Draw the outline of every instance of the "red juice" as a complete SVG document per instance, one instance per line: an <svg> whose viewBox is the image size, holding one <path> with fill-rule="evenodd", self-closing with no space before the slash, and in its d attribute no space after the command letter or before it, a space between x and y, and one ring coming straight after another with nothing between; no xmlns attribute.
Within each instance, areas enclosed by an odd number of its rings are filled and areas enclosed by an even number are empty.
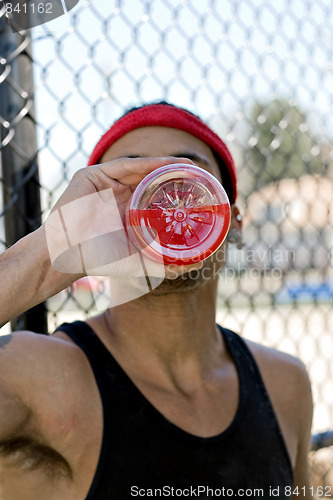
<svg viewBox="0 0 333 500"><path fill-rule="evenodd" d="M223 204L195 206L164 208L130 209L128 213L128 220L141 250L154 259L154 253L159 261L162 255L165 264L185 265L203 260L208 257L218 249L224 240L230 226L230 204Z"/></svg>

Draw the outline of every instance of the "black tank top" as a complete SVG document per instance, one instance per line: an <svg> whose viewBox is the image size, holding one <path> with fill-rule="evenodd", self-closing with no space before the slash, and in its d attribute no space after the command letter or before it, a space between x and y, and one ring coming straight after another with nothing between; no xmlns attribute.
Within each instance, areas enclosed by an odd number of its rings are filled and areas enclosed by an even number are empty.
<svg viewBox="0 0 333 500"><path fill-rule="evenodd" d="M92 367L102 400L104 423L102 447L96 472L86 500L124 500L136 498L194 497L204 499L235 496L250 496L254 498L290 498L290 488L293 483L293 472L288 452L269 398L255 361L244 341L235 333L220 327L227 346L234 361L238 374L240 391L237 412L230 426L217 436L205 438L195 436L179 428L166 419L140 392L86 322L77 322L62 325L57 329L65 332L85 353Z"/></svg>

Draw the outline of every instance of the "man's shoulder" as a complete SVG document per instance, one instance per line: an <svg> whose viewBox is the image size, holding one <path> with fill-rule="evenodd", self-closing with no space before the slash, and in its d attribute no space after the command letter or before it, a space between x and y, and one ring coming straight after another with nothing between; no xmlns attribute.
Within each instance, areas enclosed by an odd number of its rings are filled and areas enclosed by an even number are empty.
<svg viewBox="0 0 333 500"><path fill-rule="evenodd" d="M301 388L310 388L310 383L308 373L305 364L296 356L275 348L248 339L240 335L240 336L252 355L256 363L265 384L276 386L283 386L283 384L288 383L288 387L285 387L286 390L293 390L297 392Z"/></svg>
<svg viewBox="0 0 333 500"><path fill-rule="evenodd" d="M82 397L82 390L91 383L91 375L88 361L81 349L71 342L52 335L43 335L28 331L18 331L1 339L3 346L0 350L0 417L2 412L4 420L8 421L8 415L19 412L29 417L29 421L34 422L33 426L45 436L54 431L54 426L62 427L65 416L73 410L73 402ZM9 400L11 404L11 411L8 405ZM45 423L45 429L42 428Z"/></svg>
<svg viewBox="0 0 333 500"><path fill-rule="evenodd" d="M30 394L35 390L36 394L39 388L43 387L50 380L55 380L66 370L66 372L80 370L85 361L80 349L73 343L57 337L53 335L47 335L39 334L29 331L19 331L0 337L0 385L5 385L11 388L16 392L23 395L26 391Z"/></svg>
<svg viewBox="0 0 333 500"><path fill-rule="evenodd" d="M303 362L298 358L290 354L250 341L246 340L246 343L255 359L268 394L279 423L293 464L296 464L297 454L297 450L301 442L308 441L311 427L313 406L310 382L306 368Z"/></svg>
<svg viewBox="0 0 333 500"><path fill-rule="evenodd" d="M21 331L17 331L6 335L0 336L0 355L3 360L10 359L15 363L20 363L20 366L27 364L31 364L33 367L33 359L38 360L40 362L52 360L56 355L65 356L73 355L76 351L75 346L72 342L66 340L56 335L46 335L33 332L31 331Z"/></svg>
<svg viewBox="0 0 333 500"><path fill-rule="evenodd" d="M277 414L293 421L294 425L298 430L308 426L312 418L312 400L311 387L308 372L303 362L297 357L287 353L247 340L246 342L256 361L265 385L274 407Z"/></svg>
<svg viewBox="0 0 333 500"><path fill-rule="evenodd" d="M275 348L251 341L246 339L245 341L248 347L255 359L261 371L269 372L272 376L279 375L279 380L281 381L286 378L294 384L308 384L309 380L307 370L304 363L299 358L295 356Z"/></svg>

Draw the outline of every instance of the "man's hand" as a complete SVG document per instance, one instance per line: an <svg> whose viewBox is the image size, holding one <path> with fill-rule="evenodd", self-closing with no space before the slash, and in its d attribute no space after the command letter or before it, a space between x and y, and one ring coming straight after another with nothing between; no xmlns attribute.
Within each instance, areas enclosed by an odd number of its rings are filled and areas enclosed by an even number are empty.
<svg viewBox="0 0 333 500"><path fill-rule="evenodd" d="M46 236L49 254L54 269L63 273L75 273L85 275L106 275L115 277L134 276L142 276L146 274L138 260L133 258L127 259L139 253L128 239L124 224L124 216L131 194L141 180L149 173L155 169L166 164L179 162L179 158L121 158L107 163L85 168L76 173L68 187L55 206L45 223ZM149 273L154 270L154 276L164 277L163 258L154 264L148 261ZM189 160L184 159L185 163L193 163Z"/></svg>
<svg viewBox="0 0 333 500"><path fill-rule="evenodd" d="M83 169L77 172L66 190L52 211L45 224L47 243L52 265L55 270L65 273L76 273L84 275L133 276L145 276L138 259L128 258L138 253L128 240L124 225L124 214L132 192L138 184L148 173L162 165L179 161L171 158L144 158L136 159L122 158L107 163ZM154 266L155 276L164 277L164 267L162 261Z"/></svg>
<svg viewBox="0 0 333 500"><path fill-rule="evenodd" d="M123 225L125 210L131 195L138 183L150 172L164 165L181 162L191 164L190 159L168 158L120 158L104 164L84 168L75 173L70 183L52 210L50 215L41 228L23 238L0 256L0 326L19 314L59 292L81 277L88 275L106 275L122 280L121 289L122 302L136 298L149 290L146 281L147 274L155 278L153 287L157 286L164 276L164 266L145 259L146 270L142 264L141 254L129 246ZM132 283L132 278L145 283L144 291L133 292L138 282ZM200 267L201 263L179 269L179 274Z"/></svg>
<svg viewBox="0 0 333 500"><path fill-rule="evenodd" d="M125 157L101 164L84 168L77 171L65 191L52 210L53 211L71 202L88 195L107 190L112 189L120 212L123 215L131 194L144 177L157 168L170 164L182 163L193 164L191 160L184 158L164 157L134 158L129 158Z"/></svg>

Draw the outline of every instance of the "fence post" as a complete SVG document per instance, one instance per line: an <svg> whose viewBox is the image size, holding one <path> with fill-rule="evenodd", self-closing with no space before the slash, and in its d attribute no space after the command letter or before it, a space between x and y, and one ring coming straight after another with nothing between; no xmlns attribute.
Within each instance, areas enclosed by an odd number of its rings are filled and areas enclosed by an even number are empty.
<svg viewBox="0 0 333 500"><path fill-rule="evenodd" d="M3 208L0 212L4 219L6 245L11 246L19 239L36 229L41 223L40 189L37 158L37 139L33 97L33 73L31 53L31 40L27 32L13 33L4 15L4 9L2 9L0 20L0 142L1 173L3 189ZM43 333L47 333L47 317L45 304L43 303L22 314L11 322L11 330L30 330ZM25 284L22 282L22 293L25 293Z"/></svg>

